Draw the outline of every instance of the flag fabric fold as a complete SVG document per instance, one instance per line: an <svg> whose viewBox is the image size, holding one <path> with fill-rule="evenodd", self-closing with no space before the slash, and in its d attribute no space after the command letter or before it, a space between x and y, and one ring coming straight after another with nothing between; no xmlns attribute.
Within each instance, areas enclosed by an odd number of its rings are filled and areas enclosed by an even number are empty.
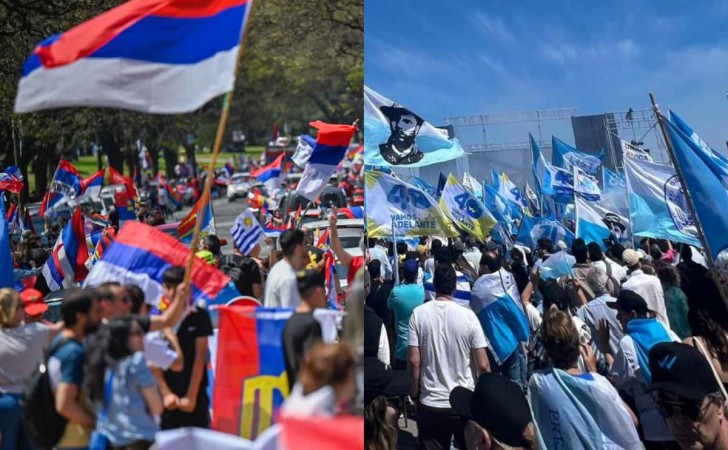
<svg viewBox="0 0 728 450"><path fill-rule="evenodd" d="M281 154L271 163L263 167L257 169L251 172L250 176L255 178L259 181L264 184L269 194L272 195L281 186L282 174L282 167L285 154Z"/></svg>
<svg viewBox="0 0 728 450"><path fill-rule="evenodd" d="M198 219L198 214L200 210L203 198L201 196L191 210L179 224L177 230L180 242L187 243L191 243L192 241L195 222L197 220L201 220L200 229L199 227L201 233L208 233L215 234L214 221L210 202L206 203L201 217Z"/></svg>
<svg viewBox="0 0 728 450"><path fill-rule="evenodd" d="M606 246L603 241L608 239L611 233L610 229L604 222L601 215L591 206L589 201L579 195L575 195L575 219L576 225L575 232L575 236L582 239L587 243L592 242L596 242L606 251Z"/></svg>
<svg viewBox="0 0 728 450"><path fill-rule="evenodd" d="M51 291L77 286L77 283L85 280L88 273L86 262L89 257L89 252L87 244L82 213L80 208L76 208L71 218L67 223L55 244L50 256L41 269L41 273L45 279L47 285Z"/></svg>
<svg viewBox="0 0 728 450"><path fill-rule="evenodd" d="M253 1L247 0L227 0L200 2L185 0L130 0L67 31L44 40L34 50L24 65L15 102L15 113L25 113L54 108L79 106L112 107L150 113L182 113L194 111L214 97L233 89L239 42Z"/></svg>
<svg viewBox="0 0 728 450"><path fill-rule="evenodd" d="M603 148L595 155L573 147L552 135L552 159L553 165L571 172L575 166L592 176L596 176L602 163L605 153Z"/></svg>

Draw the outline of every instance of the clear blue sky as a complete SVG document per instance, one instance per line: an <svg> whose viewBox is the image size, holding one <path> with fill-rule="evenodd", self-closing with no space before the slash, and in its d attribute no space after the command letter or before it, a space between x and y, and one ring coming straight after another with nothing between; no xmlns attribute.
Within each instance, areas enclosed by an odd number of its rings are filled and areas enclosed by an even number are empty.
<svg viewBox="0 0 728 450"><path fill-rule="evenodd" d="M439 124L445 116L493 113L576 106L580 115L649 108L648 91L654 92L662 108L672 107L713 147L724 152L728 133L728 26L728 1L646 0L587 1L561 0L512 2L503 0L439 1L365 0L365 83L389 98L407 106L432 122ZM495 141L526 141L523 127L534 129L534 125L500 131ZM564 129L548 130L573 143L573 135Z"/></svg>

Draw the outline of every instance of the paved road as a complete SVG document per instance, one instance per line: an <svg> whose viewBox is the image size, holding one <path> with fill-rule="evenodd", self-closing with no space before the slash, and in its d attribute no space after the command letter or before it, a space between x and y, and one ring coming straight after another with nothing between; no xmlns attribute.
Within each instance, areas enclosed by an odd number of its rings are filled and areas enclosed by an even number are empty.
<svg viewBox="0 0 728 450"><path fill-rule="evenodd" d="M238 199L234 202L229 202L226 197L224 197L213 200L213 207L216 229L216 233L219 237L227 240L230 243L222 249L224 254L232 253L232 240L230 231L236 218L246 207L245 199ZM192 207L186 207L181 210L174 213L174 219L168 219L168 222L175 222L183 219L189 212Z"/></svg>

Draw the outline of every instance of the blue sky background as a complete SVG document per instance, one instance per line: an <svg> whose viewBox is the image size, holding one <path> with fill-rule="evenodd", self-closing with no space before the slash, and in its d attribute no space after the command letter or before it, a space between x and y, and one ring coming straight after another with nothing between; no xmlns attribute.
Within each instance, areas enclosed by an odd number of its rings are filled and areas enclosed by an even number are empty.
<svg viewBox="0 0 728 450"><path fill-rule="evenodd" d="M637 0L597 1L556 0L515 2L500 0L459 1L447 2L427 0L415 1L365 0L365 83L383 95L408 107L435 124L440 124L445 116L495 113L576 106L580 115L649 108L648 92L653 91L664 111L669 106L681 115L713 148L726 154L728 99L728 2L724 1ZM527 141L527 131L538 132L535 123L515 126L493 126L488 129L488 142ZM553 123L544 127L544 138L553 133L570 143L574 140L569 123ZM461 138L466 143L482 143L481 130L472 130Z"/></svg>

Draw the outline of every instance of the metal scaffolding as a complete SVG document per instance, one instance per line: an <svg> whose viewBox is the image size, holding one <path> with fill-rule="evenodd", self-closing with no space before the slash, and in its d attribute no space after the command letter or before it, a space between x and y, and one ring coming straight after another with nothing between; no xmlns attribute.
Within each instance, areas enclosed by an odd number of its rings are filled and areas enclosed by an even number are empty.
<svg viewBox="0 0 728 450"><path fill-rule="evenodd" d="M654 161L667 162L667 150L662 136L657 127L657 118L652 109L636 110L631 108L626 111L609 113L605 115L605 130L607 135L626 140L636 146L657 151L651 151ZM609 144L609 151L617 169L622 170L622 156L621 148L610 139Z"/></svg>

